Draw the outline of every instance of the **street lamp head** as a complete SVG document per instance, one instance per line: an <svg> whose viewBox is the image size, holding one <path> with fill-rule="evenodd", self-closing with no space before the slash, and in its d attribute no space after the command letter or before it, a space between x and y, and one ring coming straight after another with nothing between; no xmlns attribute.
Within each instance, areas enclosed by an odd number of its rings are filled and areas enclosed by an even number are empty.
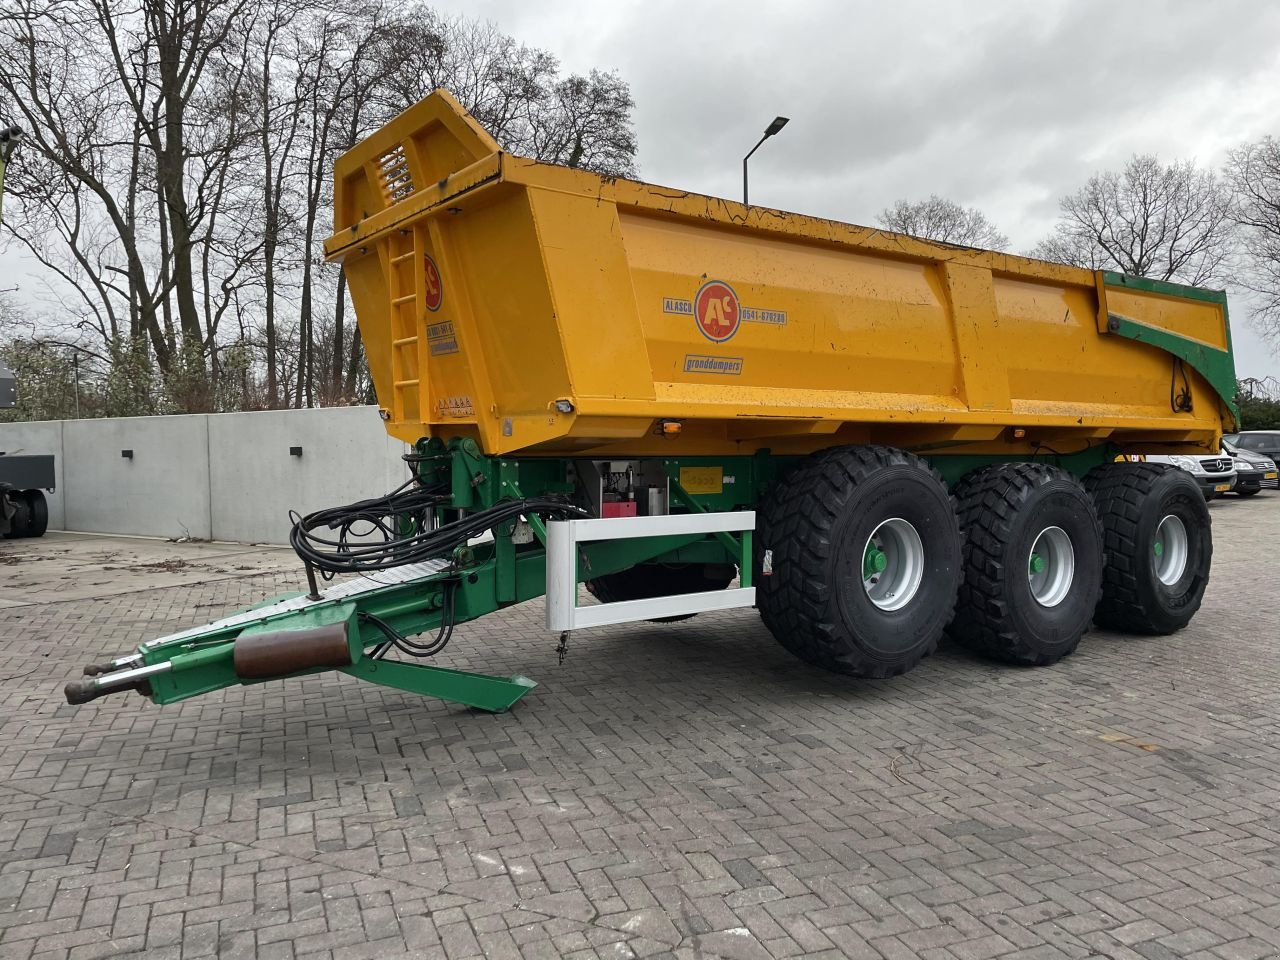
<svg viewBox="0 0 1280 960"><path fill-rule="evenodd" d="M765 132L765 137L771 137L779 133L782 129L790 120L786 117L778 116L770 123Z"/></svg>
<svg viewBox="0 0 1280 960"><path fill-rule="evenodd" d="M0 160L7 163L24 134L20 127L14 125L4 129L0 129Z"/></svg>

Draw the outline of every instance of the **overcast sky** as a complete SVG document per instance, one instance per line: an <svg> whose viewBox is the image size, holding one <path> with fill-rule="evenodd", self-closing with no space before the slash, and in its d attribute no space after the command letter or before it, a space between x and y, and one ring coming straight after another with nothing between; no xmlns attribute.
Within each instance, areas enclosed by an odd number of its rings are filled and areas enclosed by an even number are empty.
<svg viewBox="0 0 1280 960"><path fill-rule="evenodd" d="M1058 199L1099 170L1119 168L1132 153L1156 152L1165 160L1189 158L1216 168L1233 145L1269 133L1280 137L1280 5L1247 0L1118 3L1101 0L1018 0L1014 2L759 2L554 0L436 0L437 10L492 20L508 34L557 54L566 70L615 69L632 85L642 178L712 195L740 197L741 157L777 113L791 117L790 125L751 159L751 197L760 204L864 224L897 198L916 199L935 193L985 211L1021 253L1047 233L1055 220ZM1239 375L1280 375L1280 362L1248 327L1246 301L1237 295L1231 304ZM13 274L14 258L0 255L0 277Z"/></svg>
<svg viewBox="0 0 1280 960"><path fill-rule="evenodd" d="M1095 171L1120 167L1131 154L1153 152L1168 160L1188 158L1217 167L1228 150L1242 141L1280 132L1280 5L1248 0L1161 3L1046 0L1007 2L759 2L554 0L436 0L438 10L492 20L508 34L557 54L566 70L616 69L632 86L642 179L708 194L740 198L741 158L777 113L791 117L791 124L751 160L751 198L755 203L864 224L896 199L940 195L983 209L1010 238L1013 251L1025 252L1052 228L1060 196L1077 188ZM1238 296L1232 304L1238 372L1243 376L1280 375L1280 363L1247 327L1245 303Z"/></svg>

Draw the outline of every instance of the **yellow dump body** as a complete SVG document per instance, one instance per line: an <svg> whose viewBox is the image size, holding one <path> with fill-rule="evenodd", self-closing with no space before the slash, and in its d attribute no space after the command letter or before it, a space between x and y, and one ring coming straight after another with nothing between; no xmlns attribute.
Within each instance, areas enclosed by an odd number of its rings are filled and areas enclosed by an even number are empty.
<svg viewBox="0 0 1280 960"><path fill-rule="evenodd" d="M391 434L410 442L425 436L473 438L490 455L716 455L764 449L798 453L847 442L872 442L936 452L1003 453L1049 448L1065 454L1109 439L1125 449L1213 448L1233 417L1222 387L1232 367L1225 299L1217 295L899 235L555 166L505 154L449 94L437 91L344 155L337 164L335 230L325 253L344 264L383 417ZM1166 348L1170 341L1195 359L1184 363ZM1189 391L1190 411L1174 409Z"/></svg>

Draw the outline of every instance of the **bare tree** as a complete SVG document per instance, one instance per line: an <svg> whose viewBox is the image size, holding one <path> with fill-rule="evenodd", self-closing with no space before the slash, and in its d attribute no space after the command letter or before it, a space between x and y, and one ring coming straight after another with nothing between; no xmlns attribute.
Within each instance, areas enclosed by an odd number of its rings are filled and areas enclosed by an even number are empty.
<svg viewBox="0 0 1280 960"><path fill-rule="evenodd" d="M1267 137L1254 143L1246 144L1231 152L1226 163L1225 175L1234 192L1231 215L1240 230L1242 268L1236 280L1256 295L1256 306L1251 318L1259 333L1274 344L1280 344L1280 141Z"/></svg>
<svg viewBox="0 0 1280 960"><path fill-rule="evenodd" d="M368 380L341 269L324 263L319 246L330 227L335 157L438 86L452 90L509 151L614 175L634 174L633 103L625 81L603 71L563 77L553 55L521 44L485 22L443 18L415 0L8 0L0 6L0 119L19 122L32 136L20 166L10 170L11 205L2 240L24 245L42 264L54 309L40 312L42 349L64 346L93 364L105 408L198 410L343 402L366 395Z"/></svg>
<svg viewBox="0 0 1280 960"><path fill-rule="evenodd" d="M400 66L389 79L387 95L397 112L438 87L448 88L508 152L545 161L591 170L608 176L635 176L636 142L631 125L632 100L628 85L615 73L593 70L586 76L576 75L560 78L558 60L546 51L525 46L487 22L441 18L422 6L416 6L408 29L402 30L387 51Z"/></svg>
<svg viewBox="0 0 1280 960"><path fill-rule="evenodd" d="M1153 155L1134 156L1121 172L1106 172L1092 176L1084 187L1060 200L1061 218L1053 233L1034 249L1032 256L1097 269L1110 269L1144 277L1201 285L1223 281L1231 248L1233 228L1230 190L1213 172L1199 169L1190 160L1164 165Z"/></svg>
<svg viewBox="0 0 1280 960"><path fill-rule="evenodd" d="M927 200L914 202L899 200L893 206L880 212L877 220L888 229L920 238L966 246L997 250L1006 250L1009 240L981 211L975 208L966 208L955 202L932 194Z"/></svg>
<svg viewBox="0 0 1280 960"><path fill-rule="evenodd" d="M14 226L18 237L82 302L77 329L94 328L105 346L123 335L145 336L163 372L199 372L216 334L215 322L231 293L227 271L212 279L207 273L217 245L213 229L244 136L236 106L248 59L234 41L235 29L252 0L65 0L59 3L16 0L0 18L0 84L30 135L35 162L22 167L14 190L24 219ZM195 377L190 398L192 409L208 403Z"/></svg>

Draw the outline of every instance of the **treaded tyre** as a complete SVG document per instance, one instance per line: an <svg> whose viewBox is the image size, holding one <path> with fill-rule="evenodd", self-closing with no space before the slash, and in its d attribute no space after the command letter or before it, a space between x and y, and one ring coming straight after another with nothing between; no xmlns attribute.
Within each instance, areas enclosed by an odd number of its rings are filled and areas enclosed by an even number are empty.
<svg viewBox="0 0 1280 960"><path fill-rule="evenodd" d="M756 538L761 576L756 581L758 607L765 625L785 648L808 663L833 671L864 678L885 678L906 672L934 650L953 610L960 579L960 534L953 503L940 476L918 457L897 449L874 446L831 447L805 460L773 487L762 505L762 521Z"/></svg>
<svg viewBox="0 0 1280 960"><path fill-rule="evenodd" d="M1089 627L1100 594L1103 568L1102 528L1091 499L1082 484L1066 471L1044 464L1010 463L983 468L965 477L955 489L964 536L964 582L950 636L981 655L1016 664L1048 665L1072 653Z"/></svg>
<svg viewBox="0 0 1280 960"><path fill-rule="evenodd" d="M1210 513L1195 481L1182 470L1164 463L1106 463L1085 477L1104 527L1106 558L1102 597L1095 613L1095 621L1100 627L1125 632L1154 635L1170 634L1187 625L1200 607L1209 578L1212 554Z"/></svg>
<svg viewBox="0 0 1280 960"><path fill-rule="evenodd" d="M721 590L727 588L738 573L732 564L676 564L642 563L622 571L594 578L585 584L589 592L603 603ZM677 616L657 618L649 622L668 623L690 619L697 614L686 614Z"/></svg>
<svg viewBox="0 0 1280 960"><path fill-rule="evenodd" d="M26 491L21 495L26 502L27 512L24 536L28 538L35 538L42 537L48 529L48 509L46 499L42 491L34 489Z"/></svg>

